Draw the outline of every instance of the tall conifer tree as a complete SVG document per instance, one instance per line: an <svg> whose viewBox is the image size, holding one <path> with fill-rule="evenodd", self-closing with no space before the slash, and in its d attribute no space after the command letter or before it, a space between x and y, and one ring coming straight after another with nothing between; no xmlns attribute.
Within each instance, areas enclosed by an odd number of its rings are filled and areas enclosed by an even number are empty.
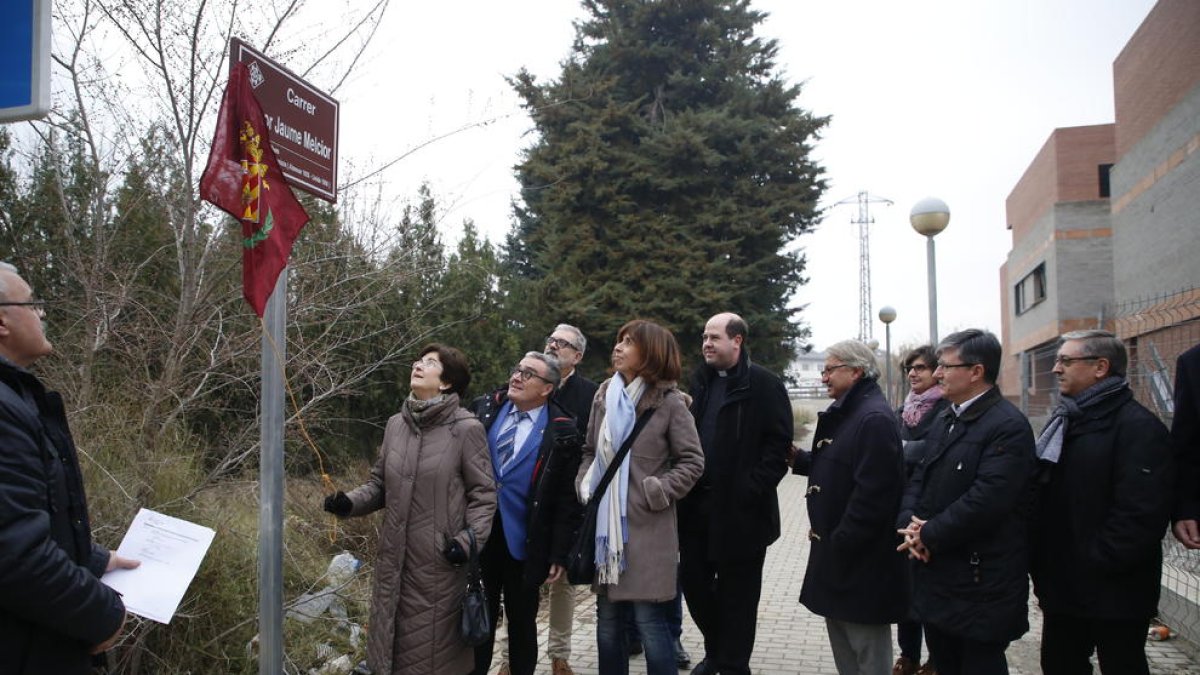
<svg viewBox="0 0 1200 675"><path fill-rule="evenodd" d="M716 311L739 311L751 325L754 360L779 371L790 361L794 343L808 332L788 299L804 279L805 257L794 241L814 225L817 201L825 187L821 169L810 157L813 142L827 121L797 106L800 86L786 83L776 71L777 44L753 33L765 15L750 8L748 0L583 0L588 16L577 24L575 42L557 80L541 84L524 69L511 80L534 120L536 137L515 169L523 191L506 249L516 297L524 299L526 316L551 316L581 326L597 344L589 371L600 366L618 326L634 316L659 320L677 332L686 355L694 364L704 321Z"/></svg>

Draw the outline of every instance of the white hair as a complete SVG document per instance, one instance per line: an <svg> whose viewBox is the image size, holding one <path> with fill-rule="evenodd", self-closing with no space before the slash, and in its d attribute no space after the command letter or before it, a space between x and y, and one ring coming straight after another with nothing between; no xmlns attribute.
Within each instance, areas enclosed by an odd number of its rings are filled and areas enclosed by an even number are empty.
<svg viewBox="0 0 1200 675"><path fill-rule="evenodd" d="M581 330L574 326L569 324L562 323L556 326L555 331L564 331L574 334L575 338L572 345L582 354L586 351L586 345L587 341Z"/></svg>
<svg viewBox="0 0 1200 675"><path fill-rule="evenodd" d="M15 266L8 262L0 261L0 271L5 271L14 274L19 274L19 270ZM0 299L7 299L8 295L8 286L6 281L2 275L0 275Z"/></svg>

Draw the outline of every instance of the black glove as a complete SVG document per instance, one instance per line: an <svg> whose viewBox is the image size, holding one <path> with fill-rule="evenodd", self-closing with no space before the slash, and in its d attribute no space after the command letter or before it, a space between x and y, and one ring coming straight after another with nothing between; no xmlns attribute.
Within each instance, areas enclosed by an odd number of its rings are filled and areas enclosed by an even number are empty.
<svg viewBox="0 0 1200 675"><path fill-rule="evenodd" d="M447 561L456 567L460 566L467 563L469 559L468 555L458 541L452 538L448 538L442 553Z"/></svg>
<svg viewBox="0 0 1200 675"><path fill-rule="evenodd" d="M338 517L347 517L351 513L353 506L351 501L344 492L340 491L324 498L323 510Z"/></svg>

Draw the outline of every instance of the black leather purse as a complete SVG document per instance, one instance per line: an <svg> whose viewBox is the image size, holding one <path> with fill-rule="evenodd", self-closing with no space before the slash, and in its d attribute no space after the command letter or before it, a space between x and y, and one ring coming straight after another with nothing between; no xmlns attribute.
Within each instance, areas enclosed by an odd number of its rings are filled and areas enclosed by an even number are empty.
<svg viewBox="0 0 1200 675"><path fill-rule="evenodd" d="M476 540L472 527L467 527L470 544L469 561L467 573L467 585L462 604L461 629L463 640L468 646L476 647L491 639L491 619L489 615L486 594L482 581Z"/></svg>
<svg viewBox="0 0 1200 675"><path fill-rule="evenodd" d="M631 432L614 457L597 486L596 491L590 498L587 505L584 518L567 558L566 571L568 582L575 585L592 584L596 574L595 551L595 539L599 504L607 488L639 433L656 408L649 408L640 416Z"/></svg>

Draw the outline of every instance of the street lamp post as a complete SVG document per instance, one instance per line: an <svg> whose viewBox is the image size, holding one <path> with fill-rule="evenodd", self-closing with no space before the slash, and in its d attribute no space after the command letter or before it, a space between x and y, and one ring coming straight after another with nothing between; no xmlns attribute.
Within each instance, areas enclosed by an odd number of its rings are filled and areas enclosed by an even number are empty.
<svg viewBox="0 0 1200 675"><path fill-rule="evenodd" d="M891 403L893 399L893 387L892 378L893 377L891 357L890 324L896 319L897 315L896 310L890 306L883 306L878 313L879 318L885 325L885 349L886 389L885 398Z"/></svg>
<svg viewBox="0 0 1200 675"><path fill-rule="evenodd" d="M946 228L950 220L950 210L944 201L933 197L928 197L916 203L910 212L910 222L915 231L927 237L928 296L929 300L930 344L937 348L937 310L936 287L936 269L934 237Z"/></svg>

